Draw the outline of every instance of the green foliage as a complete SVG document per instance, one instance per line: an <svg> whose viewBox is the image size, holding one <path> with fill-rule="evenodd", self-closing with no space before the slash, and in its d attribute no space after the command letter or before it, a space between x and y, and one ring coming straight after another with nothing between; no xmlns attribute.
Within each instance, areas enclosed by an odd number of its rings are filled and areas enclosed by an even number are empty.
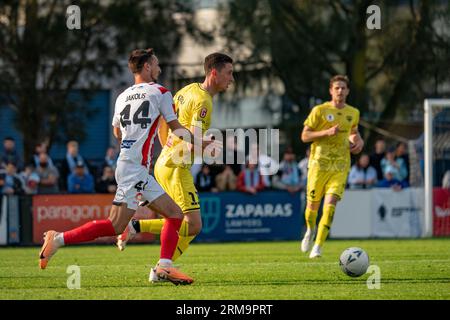
<svg viewBox="0 0 450 320"><path fill-rule="evenodd" d="M162 64L170 60L178 51L182 36L188 32L201 41L208 41L209 38L199 31L192 19L193 14L189 2L178 0L131 1L127 0L109 1L91 0L65 1L55 0L39 1L35 0L21 1L2 1L0 9L0 92L7 104L16 111L17 117L16 127L23 134L26 159L30 155L36 142L75 139L81 139L84 133L83 116L77 118L69 117L76 110L81 116L88 111L83 103L74 104L69 102L68 95L73 88L92 90L99 89L101 82L114 76L125 66L129 51L136 48L154 47ZM78 5L81 12L81 29L69 30L66 25L66 10L69 5Z"/></svg>
<svg viewBox="0 0 450 320"><path fill-rule="evenodd" d="M339 73L348 75L351 82L349 102L359 108L364 118L371 111L376 111L380 114L379 118L365 118L381 127L394 119L399 109L421 108L424 97L449 95L442 84L450 80L450 3L439 1L412 1L398 4L385 1L283 0L244 1L232 0L224 9L223 32L232 51L242 53L239 57L242 61L262 62L283 82L288 98L301 107L299 114L285 109L289 120L282 123L282 127L302 123L317 98L325 101L329 99L328 82L330 77ZM370 4L378 4L381 9L381 30L369 30L365 24L369 15L365 11ZM253 78L254 83L264 79Z"/></svg>

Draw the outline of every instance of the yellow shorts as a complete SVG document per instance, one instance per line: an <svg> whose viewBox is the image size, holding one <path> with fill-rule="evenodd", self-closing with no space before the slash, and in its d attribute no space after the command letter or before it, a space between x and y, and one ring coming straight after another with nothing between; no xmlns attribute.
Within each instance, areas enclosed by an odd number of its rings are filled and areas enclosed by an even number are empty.
<svg viewBox="0 0 450 320"><path fill-rule="evenodd" d="M340 199L342 199L346 184L348 175L348 171L324 171L313 167L308 170L307 185L307 200L311 202L320 202L325 194L332 194L336 196Z"/></svg>
<svg viewBox="0 0 450 320"><path fill-rule="evenodd" d="M184 214L191 211L200 210L200 204L198 194L194 184L193 178L189 169L176 167L168 167L162 164L157 161L154 168L154 174L156 179L164 190L175 202L182 210Z"/></svg>

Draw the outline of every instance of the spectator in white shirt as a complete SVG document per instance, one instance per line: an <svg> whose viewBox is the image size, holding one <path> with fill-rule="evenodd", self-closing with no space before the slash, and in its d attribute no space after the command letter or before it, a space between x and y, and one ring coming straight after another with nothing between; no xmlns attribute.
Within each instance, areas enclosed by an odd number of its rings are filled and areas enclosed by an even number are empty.
<svg viewBox="0 0 450 320"><path fill-rule="evenodd" d="M377 172L373 167L369 165L370 157L366 154L362 154L355 165L352 166L348 179L349 187L352 189L365 189L373 187L377 182Z"/></svg>

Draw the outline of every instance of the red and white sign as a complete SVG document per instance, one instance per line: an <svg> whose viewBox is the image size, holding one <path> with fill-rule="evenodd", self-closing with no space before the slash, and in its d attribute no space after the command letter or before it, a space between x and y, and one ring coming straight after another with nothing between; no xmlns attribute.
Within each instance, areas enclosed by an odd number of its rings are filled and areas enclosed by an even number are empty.
<svg viewBox="0 0 450 320"><path fill-rule="evenodd" d="M39 195L33 196L33 242L39 244L43 244L43 233L48 230L65 231L78 227L92 220L100 220L108 218L114 195L112 194L96 194L94 195ZM155 218L155 214L147 208L139 207L134 217L137 219L150 219ZM155 239L154 235L145 233L139 235L131 242L150 242ZM114 237L104 237L89 243L114 243L117 239Z"/></svg>
<svg viewBox="0 0 450 320"><path fill-rule="evenodd" d="M434 188L433 193L433 236L450 236L450 190L441 188Z"/></svg>

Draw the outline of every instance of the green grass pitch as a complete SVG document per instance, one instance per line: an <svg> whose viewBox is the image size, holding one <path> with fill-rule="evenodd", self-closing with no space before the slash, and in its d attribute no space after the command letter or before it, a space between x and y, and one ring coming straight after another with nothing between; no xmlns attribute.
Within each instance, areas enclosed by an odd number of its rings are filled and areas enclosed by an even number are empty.
<svg viewBox="0 0 450 320"><path fill-rule="evenodd" d="M61 248L51 261L46 270L38 270L38 247L26 248L0 248L0 299L167 299L212 299L216 300L229 299L297 300L302 299L450 299L450 239L445 239L412 240L330 240L325 243L323 259L311 260L299 250L299 242L269 242L202 244L194 243L186 254L176 262L185 272L194 277L195 283L190 286L175 286L170 283L151 284L147 281L150 266L154 265L159 255L159 245L129 245L124 252L120 252L113 246L82 246ZM371 264L379 266L381 273L381 289L370 289L366 286L369 273L359 278L351 278L341 273L337 259L344 248L358 246L366 250L369 255ZM68 265L79 265L81 272L81 289L68 289L66 283L70 274L66 273Z"/></svg>

